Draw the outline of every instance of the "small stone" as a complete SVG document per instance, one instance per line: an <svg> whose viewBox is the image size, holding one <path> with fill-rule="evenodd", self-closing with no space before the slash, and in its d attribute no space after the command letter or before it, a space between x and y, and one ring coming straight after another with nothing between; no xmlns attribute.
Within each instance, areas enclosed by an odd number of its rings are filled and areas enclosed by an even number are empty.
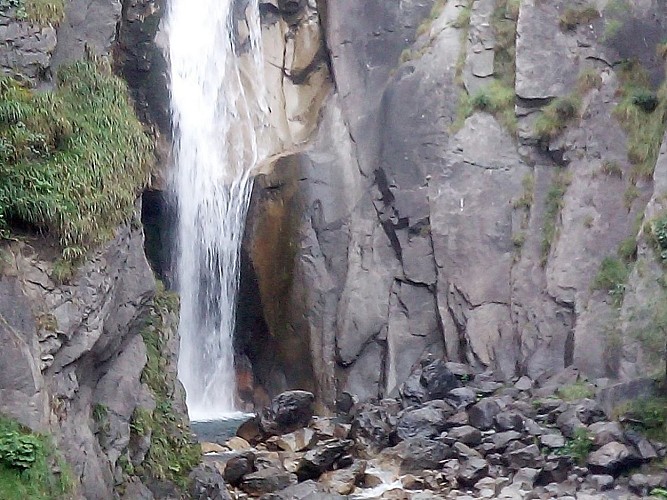
<svg viewBox="0 0 667 500"><path fill-rule="evenodd" d="M447 437L467 445L475 446L481 443L482 435L481 431L471 426L465 425L464 426L458 427L452 429L447 433Z"/></svg>
<svg viewBox="0 0 667 500"><path fill-rule="evenodd" d="M540 436L540 440L541 444L549 448L555 449L565 447L565 439L563 435L559 433L551 433L549 434L544 434Z"/></svg>
<svg viewBox="0 0 667 500"><path fill-rule="evenodd" d="M470 408L469 407L468 413L470 425L481 430L486 430L491 428L494 424L494 418L501 410L499 404L493 399L484 399Z"/></svg>
<svg viewBox="0 0 667 500"><path fill-rule="evenodd" d="M520 413L513 411L508 411L499 413L495 416L495 420L497 428L502 431L512 430L519 431L523 430L524 421L524 417Z"/></svg>
<svg viewBox="0 0 667 500"><path fill-rule="evenodd" d="M519 390L522 391L527 391L531 389L533 385L533 380L526 376L522 376L515 384L514 387Z"/></svg>
<svg viewBox="0 0 667 500"><path fill-rule="evenodd" d="M592 475L588 477L590 482L597 491L605 491L613 488L614 484L614 477L610 475Z"/></svg>
<svg viewBox="0 0 667 500"><path fill-rule="evenodd" d="M459 483L468 486L472 486L485 476L487 475L489 468L487 461L481 458L475 458L473 457L462 462L457 479L458 479Z"/></svg>

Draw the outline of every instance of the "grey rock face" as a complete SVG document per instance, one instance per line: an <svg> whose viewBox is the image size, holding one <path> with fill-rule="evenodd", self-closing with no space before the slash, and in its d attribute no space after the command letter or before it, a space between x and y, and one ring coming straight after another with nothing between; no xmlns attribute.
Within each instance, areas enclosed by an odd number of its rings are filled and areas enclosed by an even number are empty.
<svg viewBox="0 0 667 500"><path fill-rule="evenodd" d="M17 22L11 10L0 13L0 68L2 74L22 77L33 83L37 83L50 66L52 54L56 47L57 40L55 27L49 26L43 26L25 21Z"/></svg>

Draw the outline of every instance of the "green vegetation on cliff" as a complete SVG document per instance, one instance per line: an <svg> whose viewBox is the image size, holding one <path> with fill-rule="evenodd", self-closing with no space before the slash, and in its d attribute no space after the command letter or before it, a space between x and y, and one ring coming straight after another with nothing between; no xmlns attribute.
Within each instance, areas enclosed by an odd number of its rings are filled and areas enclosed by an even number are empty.
<svg viewBox="0 0 667 500"><path fill-rule="evenodd" d="M64 0L0 0L0 12L4 12L10 9L14 9L15 16L22 20L33 22L44 25L50 24L55 25L59 24L64 17L65 9L65 4Z"/></svg>
<svg viewBox="0 0 667 500"><path fill-rule="evenodd" d="M71 260L83 255L87 248L111 238L116 227L129 218L138 193L145 181L152 162L152 141L145 133L131 106L125 84L112 73L109 65L99 61L85 60L61 69L58 74L58 86L54 92L36 93L7 77L0 78L0 230L16 225L30 227L55 237L62 247L64 257Z"/></svg>
<svg viewBox="0 0 667 500"><path fill-rule="evenodd" d="M28 499L33 500L54 500L64 498L72 491L72 483L67 465L57 455L49 437L31 433L15 421L0 416L0 498L8 500Z"/></svg>
<svg viewBox="0 0 667 500"><path fill-rule="evenodd" d="M150 389L155 399L156 407L152 412L144 409L136 409L131 424L131 429L134 434L140 436L150 436L150 448L143 463L133 470L140 475L150 477L160 480L169 480L183 488L187 487L189 473L201 462L201 449L194 439L184 418L176 412L173 406L176 396L176 384L175 371L167 369L170 358L168 343L176 328L175 322L169 325L170 319L178 310L178 299L176 295L167 291L160 284L142 332L147 351L147 362L142 375L142 380Z"/></svg>

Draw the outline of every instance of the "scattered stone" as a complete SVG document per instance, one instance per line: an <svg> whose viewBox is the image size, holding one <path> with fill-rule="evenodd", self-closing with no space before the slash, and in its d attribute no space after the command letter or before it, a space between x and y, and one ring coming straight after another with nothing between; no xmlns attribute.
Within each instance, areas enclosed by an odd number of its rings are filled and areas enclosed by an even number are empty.
<svg viewBox="0 0 667 500"><path fill-rule="evenodd" d="M190 484L191 485L189 490L191 497L195 500L232 500L223 478L219 471L214 467L206 464L202 464L193 470L189 476Z"/></svg>
<svg viewBox="0 0 667 500"><path fill-rule="evenodd" d="M230 485L237 486L241 482L244 476L255 471L254 463L255 457L254 453L248 451L238 456L230 458L225 465L224 474L224 478Z"/></svg>
<svg viewBox="0 0 667 500"><path fill-rule="evenodd" d="M272 493L284 489L297 482L296 476L280 469L276 468L268 468L246 475L240 484L240 488L245 492L251 495L258 496L268 493Z"/></svg>
<svg viewBox="0 0 667 500"><path fill-rule="evenodd" d="M300 452L310 448L318 441L314 431L308 428L302 428L290 433L279 436L273 436L266 441L270 449L280 450L292 452Z"/></svg>
<svg viewBox="0 0 667 500"><path fill-rule="evenodd" d="M633 445L640 459L644 461L652 460L658 457L656 450L648 440L642 435L636 431L629 429L625 431L625 438L627 442Z"/></svg>
<svg viewBox="0 0 667 500"><path fill-rule="evenodd" d="M524 425L524 417L520 413L513 411L508 411L499 413L495 416L495 420L497 428L502 431L506 431L510 430L521 431Z"/></svg>
<svg viewBox="0 0 667 500"><path fill-rule="evenodd" d="M426 390L426 395L429 400L440 399L444 399L448 392L455 388L460 387L461 383L457 378L447 367L446 362L439 360L430 364L423 368L420 379L421 384Z"/></svg>
<svg viewBox="0 0 667 500"><path fill-rule="evenodd" d="M452 390L447 394L446 399L449 403L450 402L460 409L462 408L466 408L473 404L477 401L477 393L472 389L468 387L461 387Z"/></svg>
<svg viewBox="0 0 667 500"><path fill-rule="evenodd" d="M535 482L537 478L541 471L538 469L527 467L525 467L518 470L514 476L513 480L513 484L518 485L521 489L528 490L532 490Z"/></svg>
<svg viewBox="0 0 667 500"><path fill-rule="evenodd" d="M507 460L509 466L514 469L520 469L526 467L532 467L541 465L542 457L539 448L533 444L509 453Z"/></svg>
<svg viewBox="0 0 667 500"><path fill-rule="evenodd" d="M416 437L433 438L439 435L446 427L445 423L447 415L453 413L453 409L442 401L434 401L421 408L406 411L399 418L396 430L396 434L400 440Z"/></svg>
<svg viewBox="0 0 667 500"><path fill-rule="evenodd" d="M498 403L493 399L483 399L483 400L471 407L468 411L469 421L470 425L481 430L486 430L491 428L494 424L494 419L497 414L500 413L501 409Z"/></svg>
<svg viewBox="0 0 667 500"><path fill-rule="evenodd" d="M587 478L592 485L597 491L605 491L613 488L614 484L614 477L610 475L592 475Z"/></svg>
<svg viewBox="0 0 667 500"><path fill-rule="evenodd" d="M533 380L526 376L522 376L515 384L514 387L519 390L522 391L526 391L530 390L533 386Z"/></svg>
<svg viewBox="0 0 667 500"><path fill-rule="evenodd" d="M544 434L540 436L540 443L544 446L554 449L561 448L565 446L565 439L563 435L559 433L550 433L548 434Z"/></svg>
<svg viewBox="0 0 667 500"><path fill-rule="evenodd" d="M468 425L454 428L447 432L447 439L462 443L466 445L474 446L480 444L482 439L482 434L480 430ZM448 444L453 444L453 442L444 441Z"/></svg>
<svg viewBox="0 0 667 500"><path fill-rule="evenodd" d="M349 467L334 471L324 473L318 482L323 485L326 492L335 493L342 495L349 495L354 492L356 485L362 482L365 475L367 465L365 461L358 461Z"/></svg>
<svg viewBox="0 0 667 500"><path fill-rule="evenodd" d="M637 473L632 475L628 484L631 491L643 497L647 497L650 493L652 491L657 488L662 487L667 484L667 477L664 475L649 474L651 475Z"/></svg>
<svg viewBox="0 0 667 500"><path fill-rule="evenodd" d="M514 431L508 431L500 433L494 434L487 438L492 445L494 450L501 451L507 447L510 442L518 440L521 438L521 433Z"/></svg>
<svg viewBox="0 0 667 500"><path fill-rule="evenodd" d="M473 457L465 460L462 464L457 477L459 483L467 486L471 486L478 482L481 479L486 476L489 470L489 465L485 459Z"/></svg>
<svg viewBox="0 0 667 500"><path fill-rule="evenodd" d="M624 437L624 433L621 425L617 422L599 422L590 425L588 429L592 438L594 446L601 447L614 441L622 441Z"/></svg>
<svg viewBox="0 0 667 500"><path fill-rule="evenodd" d="M439 470L441 462L453 456L452 450L444 444L436 441L420 438L411 438L400 443L394 447L383 451L382 455L384 459L396 463L402 473L421 473L425 470Z"/></svg>
<svg viewBox="0 0 667 500"><path fill-rule="evenodd" d="M325 472L331 469L338 459L345 455L354 442L347 440L332 440L306 453L301 459L298 464L296 472L299 481L303 481L309 479L316 479Z"/></svg>
<svg viewBox="0 0 667 500"><path fill-rule="evenodd" d="M617 442L611 442L589 455L587 462L591 470L595 473L617 475L622 469L631 465L636 459L629 448L624 444Z"/></svg>

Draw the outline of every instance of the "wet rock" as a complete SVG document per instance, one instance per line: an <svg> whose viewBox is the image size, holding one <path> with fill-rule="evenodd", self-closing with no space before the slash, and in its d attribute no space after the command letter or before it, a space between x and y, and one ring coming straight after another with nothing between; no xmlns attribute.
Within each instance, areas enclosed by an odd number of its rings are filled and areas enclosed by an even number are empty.
<svg viewBox="0 0 667 500"><path fill-rule="evenodd" d="M250 452L246 452L238 456L233 457L226 462L224 472L224 478L230 485L237 486L241 482L244 476L255 471L254 463L255 457L254 453Z"/></svg>
<svg viewBox="0 0 667 500"><path fill-rule="evenodd" d="M333 467L337 460L347 453L353 444L351 440L332 440L305 453L299 462L297 467L296 474L299 480L302 481L309 479L317 479L322 474Z"/></svg>
<svg viewBox="0 0 667 500"><path fill-rule="evenodd" d="M240 488L245 492L251 495L258 496L268 493L272 493L284 489L297 482L296 476L280 469L276 468L268 468L246 475L240 484Z"/></svg>
<svg viewBox="0 0 667 500"><path fill-rule="evenodd" d="M453 409L442 401L434 401L421 408L415 409L408 409L399 417L396 429L396 434L399 439L404 439L416 437L433 438L439 435L446 427L446 420L447 416L453 413Z"/></svg>
<svg viewBox="0 0 667 500"><path fill-rule="evenodd" d="M590 454L587 460L587 463L593 473L617 475L623 469L635 463L637 459L626 445L618 442L612 442L605 445L598 450Z"/></svg>
<svg viewBox="0 0 667 500"><path fill-rule="evenodd" d="M319 483L323 485L325 491L342 495L350 495L355 489L357 484L360 484L364 478L367 465L365 461L358 461L348 468L338 470L324 473L319 479Z"/></svg>
<svg viewBox="0 0 667 500"><path fill-rule="evenodd" d="M452 403L458 408L466 408L473 404L477 401L477 393L472 389L468 387L460 387L452 390L447 394L446 399L447 401Z"/></svg>
<svg viewBox="0 0 667 500"><path fill-rule="evenodd" d="M287 391L275 397L272 401L270 407L266 409L262 416L260 425L262 430L269 435L280 435L288 433L307 426L314 413L314 395L306 391Z"/></svg>
<svg viewBox="0 0 667 500"><path fill-rule="evenodd" d="M421 438L412 438L402 442L394 447L383 451L382 456L383 459L397 464L402 473L421 473L425 470L438 470L442 461L452 457L453 453L449 447L440 442Z"/></svg>
<svg viewBox="0 0 667 500"><path fill-rule="evenodd" d="M430 364L423 368L420 378L420 382L426 391L426 396L429 400L438 399L442 399L454 388L460 387L461 383L457 378L447 367L446 362L439 360Z"/></svg>
<svg viewBox="0 0 667 500"><path fill-rule="evenodd" d="M373 404L367 403L359 407L352 423L350 436L371 453L379 451L391 445L391 437L397 422L397 416L399 408L389 405L383 405L381 401L379 404Z"/></svg>
<svg viewBox="0 0 667 500"><path fill-rule="evenodd" d="M207 465L201 465L192 471L189 477L191 485L189 491L192 499L197 500L232 500L223 478L219 471L214 467Z"/></svg>
<svg viewBox="0 0 667 500"><path fill-rule="evenodd" d="M500 406L494 399L484 399L472 407L468 411L469 421L470 425L481 430L487 430L494 426L494 419L497 414L501 412Z"/></svg>

